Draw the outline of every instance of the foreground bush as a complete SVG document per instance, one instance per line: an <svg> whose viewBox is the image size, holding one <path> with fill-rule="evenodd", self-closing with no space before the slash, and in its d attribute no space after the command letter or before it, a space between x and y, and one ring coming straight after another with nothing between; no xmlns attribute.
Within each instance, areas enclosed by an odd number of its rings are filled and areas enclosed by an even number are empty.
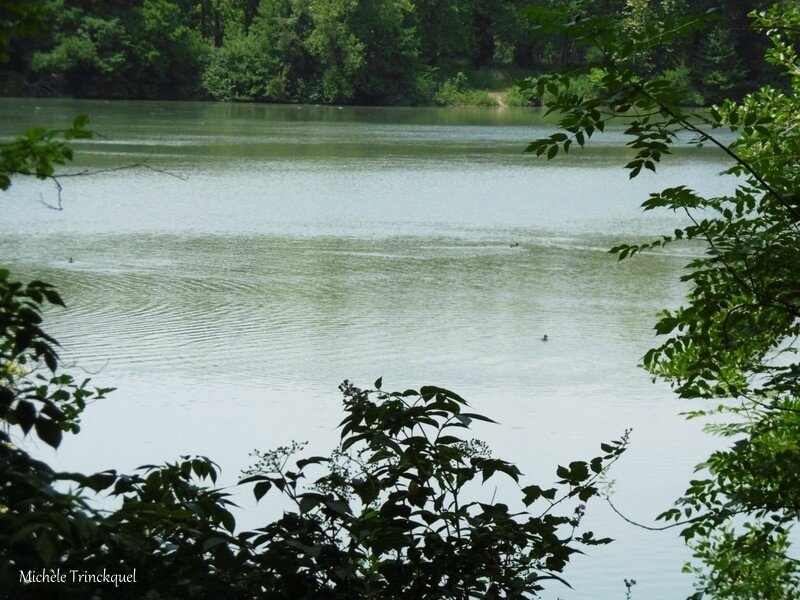
<svg viewBox="0 0 800 600"><path fill-rule="evenodd" d="M626 166L632 179L653 170L681 143L714 147L730 162L722 176L734 177L722 189L736 188L732 194L707 197L681 184L652 194L642 203L643 210L668 210L685 216L684 225L648 243L622 244L611 250L621 259L689 242L692 255L680 280L690 288L682 308L662 311L654 328L662 341L643 356L643 365L653 376L669 382L679 397L697 401L689 418L710 417L706 430L727 440L727 446L711 454L700 466L677 504L658 517L680 530L696 560L684 569L696 576L696 598L781 600L800 597L800 559L793 543L800 512L800 363L797 358L800 329L800 107L800 6L780 1L767 10L751 12L752 31L770 40L764 61L784 78L779 86L762 88L736 101L730 98L704 112L680 108L693 101L684 74L677 70L653 78L648 69L648 57L663 55L682 37L703 36L720 47L719 29L706 29L712 13L648 26L628 37L612 19L572 16L568 29L580 41L593 47L597 60L567 72L532 80L530 91L551 96L550 111L559 114L559 132L533 142L528 150L549 158L585 143L608 124L623 122L632 156ZM599 85L589 93L575 90L574 77L596 72ZM552 13L538 15L545 23L554 17Z"/></svg>
<svg viewBox="0 0 800 600"><path fill-rule="evenodd" d="M64 432L78 433L80 416L88 398L100 398L110 390L94 389L59 372L56 341L41 329L43 304L63 304L53 287L38 281L25 285L11 281L8 271L0 271L0 416L6 425L0 437L0 588L7 598L59 597L154 598L522 598L535 597L547 580L559 579L571 556L582 546L608 543L579 528L586 501L598 494L596 484L601 474L625 449L626 439L602 445L603 456L557 468L557 486L520 485L521 472L512 464L493 457L484 444L453 434L465 431L473 421L490 419L467 411L467 403L452 391L430 386L398 393L382 391L380 379L373 390L361 390L346 381L341 387L345 417L341 424L341 443L330 457L309 457L289 463L299 444L262 454L239 485L251 487L257 500L276 492L294 505L276 520L255 531L237 532L227 491L214 486L219 470L205 457L182 457L179 462L145 466L129 476L110 471L90 475L57 472L21 447L27 435L58 448ZM517 500L515 508L497 501L483 484L501 474L511 479ZM118 500L116 510L100 511L89 498L90 492L107 492ZM91 575L105 572L129 578L136 569L136 582L94 582ZM36 574L66 574L62 583L33 583Z"/></svg>

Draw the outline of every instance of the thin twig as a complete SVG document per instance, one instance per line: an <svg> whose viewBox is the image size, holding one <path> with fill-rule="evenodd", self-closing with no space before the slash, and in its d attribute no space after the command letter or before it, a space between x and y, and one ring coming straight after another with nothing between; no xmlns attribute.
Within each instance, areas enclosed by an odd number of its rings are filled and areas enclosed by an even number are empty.
<svg viewBox="0 0 800 600"><path fill-rule="evenodd" d="M68 173L62 173L58 175L52 175L47 178L52 180L56 188L56 204L47 203L40 194L39 203L51 210L59 211L63 211L63 187L60 180L63 178L74 177L82 177L135 169L146 169L153 172L173 177L183 181L188 181L188 175L184 175L150 165L145 161L141 161L116 167L93 170L89 169ZM33 175L33 173L22 172L18 174L29 175Z"/></svg>
<svg viewBox="0 0 800 600"><path fill-rule="evenodd" d="M700 521L705 517L700 516L684 521L678 522L663 526L655 527L639 523L629 518L620 511L616 507L611 500L610 496L606 495L605 498L612 510L625 521L637 527L651 531L661 531L666 530Z"/></svg>

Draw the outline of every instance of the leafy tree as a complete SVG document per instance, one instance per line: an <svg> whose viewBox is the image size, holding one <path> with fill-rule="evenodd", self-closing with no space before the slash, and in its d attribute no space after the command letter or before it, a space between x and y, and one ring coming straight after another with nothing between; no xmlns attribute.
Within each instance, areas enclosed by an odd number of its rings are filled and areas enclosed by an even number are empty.
<svg viewBox="0 0 800 600"><path fill-rule="evenodd" d="M410 17L413 6L406 0L395 0L389 3L370 0L262 0L257 15L246 34L237 34L227 39L225 45L216 51L203 77L203 85L212 96L225 100L239 99L278 102L302 101L376 104L408 104L426 100L419 80L424 80L425 70L418 64L417 37Z"/></svg>
<svg viewBox="0 0 800 600"><path fill-rule="evenodd" d="M728 30L716 25L708 34L703 45L700 61L698 88L710 103L719 103L742 85L743 64L737 55L735 46Z"/></svg>
<svg viewBox="0 0 800 600"><path fill-rule="evenodd" d="M683 213L689 224L647 244L623 244L611 250L621 259L676 243L702 244L706 254L689 262L682 280L692 286L682 309L662 312L655 331L668 338L644 356L644 367L671 383L679 397L706 401L706 406L690 413L690 418L713 417L707 430L730 440L730 446L711 455L676 506L658 517L681 529L699 563L686 567L697 576L697 598L791 598L800 592L800 560L791 554L791 532L799 517L800 495L800 365L795 358L800 330L799 271L800 172L796 158L800 150L800 65L796 51L800 29L800 9L793 3L778 3L768 10L751 13L755 30L767 34L772 45L765 58L787 78L786 92L767 86L738 101L728 100L706 112L687 112L679 107L684 97L667 79L647 77L637 70L636 59L644 52L657 51L667 30L693 34L704 19L683 19L622 37L609 20L596 18L570 22L572 30L584 41L597 45L601 59L585 68L603 69L602 86L596 96L580 97L571 90L569 76L558 74L531 83L539 95L549 91L563 131L533 142L528 150L551 158L575 144L581 146L612 119L625 119L633 157L627 165L631 178L656 167L672 146L689 136L695 144L717 146L730 160L731 166L722 175L734 177L737 187L733 195L707 198L682 185L653 194L642 204L645 210L666 209ZM729 144L714 133L721 128L737 133Z"/></svg>
<svg viewBox="0 0 800 600"><path fill-rule="evenodd" d="M69 0L55 0L48 5L53 22L52 34L45 37L30 59L30 67L37 80L38 89L49 89L81 97L140 98L185 98L197 96L200 73L208 53L200 33L190 28L188 15L176 4L167 0L144 0L136 6L108 4L101 6L85 5Z"/></svg>
<svg viewBox="0 0 800 600"><path fill-rule="evenodd" d="M198 96L200 74L207 58L206 48L199 33L189 28L186 18L177 5L167 0L143 0L141 6L136 8L130 29L131 38L127 53L128 59L135 65L134 80L138 84L136 93L137 97L154 98L189 98Z"/></svg>
<svg viewBox="0 0 800 600"><path fill-rule="evenodd" d="M465 1L441 0L416 0L414 14L416 22L416 29L420 35L420 44L422 55L426 57L432 66L438 66L443 58L461 56L467 52L471 44L470 28L467 20L469 13Z"/></svg>
<svg viewBox="0 0 800 600"><path fill-rule="evenodd" d="M351 26L351 22L358 9L359 0L310 0L309 8L315 26L306 41L306 46L319 65L320 71L319 100L331 103L348 102L356 96L354 81L366 68L364 43L358 39Z"/></svg>
<svg viewBox="0 0 800 600"><path fill-rule="evenodd" d="M0 22L4 24L0 29L0 63L8 62L9 56L8 49L14 39L21 37L31 37L41 30L46 21L48 12L43 2L34 0L8 0L0 4Z"/></svg>
<svg viewBox="0 0 800 600"><path fill-rule="evenodd" d="M93 96L96 89L104 89L106 94L111 97L131 95L132 91L126 86L134 82L125 76L129 69L126 58L125 45L126 32L119 17L104 18L88 14L79 8L65 6L63 2L51 5L56 26L51 48L33 53L30 66L40 80L39 84L50 88L63 90L68 94L80 96ZM121 77L127 82L120 86Z"/></svg>
<svg viewBox="0 0 800 600"><path fill-rule="evenodd" d="M202 98L206 93L223 100L240 100L382 104L430 103L436 95L435 87L463 70L473 84L490 74L503 82L517 77L519 68L539 72L595 58L563 31L551 32L531 27L519 14L526 4L588 17L609 15L635 33L686 15L692 10L720 9L719 30L710 36L695 35L665 44L640 57L639 68L659 71L690 70L684 81L711 99L731 93L738 97L757 81L769 81L773 74L759 63L764 44L746 28L746 13L765 6L768 0L700 0L691 3L684 0L502 0L491 3L473 0L79 0L40 0L4 3L5 19L21 31L49 20L51 28L35 40L9 34L8 63L0 80L0 94L125 98Z"/></svg>
<svg viewBox="0 0 800 600"><path fill-rule="evenodd" d="M358 13L354 16L352 28L357 37L364 45L364 66L357 82L357 102L369 104L381 103L396 104L419 103L418 76L422 68L418 60L419 37L413 23L414 4L409 0L361 0Z"/></svg>
<svg viewBox="0 0 800 600"><path fill-rule="evenodd" d="M283 102L307 100L309 83L314 77L314 65L305 44L312 25L307 3L303 0L261 0L258 12L247 33L238 33L227 39L226 44L215 52L208 68L203 75L203 86L213 97L224 100L249 100Z"/></svg>

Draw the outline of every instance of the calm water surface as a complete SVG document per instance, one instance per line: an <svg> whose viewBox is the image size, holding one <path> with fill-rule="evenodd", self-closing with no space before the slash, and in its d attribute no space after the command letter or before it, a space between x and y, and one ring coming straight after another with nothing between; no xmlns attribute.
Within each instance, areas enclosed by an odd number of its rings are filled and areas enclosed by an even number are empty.
<svg viewBox="0 0 800 600"><path fill-rule="evenodd" d="M167 103L89 102L0 99L0 136L7 137L32 123L63 127L75 114L88 113L101 137L77 145L78 169L103 170L143 161L157 170L133 169L64 180L63 212L44 207L58 198L51 183L19 180L0 200L0 257L19 277L38 277L59 285L69 307L49 314L50 327L64 346L63 357L94 373L97 384L117 386L118 392L87 410L82 435L67 441L54 459L61 468L126 469L188 453L203 453L220 462L230 483L249 461L249 451L307 439L311 453L325 452L335 444L341 412L336 387L344 377L366 386L382 375L385 387L400 389L432 383L453 388L501 425L476 429L499 456L516 462L532 482L551 483L556 464L596 455L599 444L633 427L632 448L613 471L615 502L630 517L646 522L670 505L715 442L677 415L688 408L635 366L654 341L652 327L657 309L678 304L684 290L676 283L691 248L619 263L605 251L617 243L670 232L681 221L673 214L642 214L637 205L649 192L681 182L713 195L731 187L714 175L725 166L722 157L707 149L680 149L658 175L628 180L620 130L607 133L589 149L550 163L521 153L527 142L553 129L535 111L507 109L372 109ZM618 541L577 560L567 574L575 589L552 586L547 598L612 600L624 598L623 578L636 578L635 597L656 600L686 597L692 585L679 571L688 556L674 532L656 534L631 527L597 501L586 516L595 531ZM241 525L258 526L271 510L242 497Z"/></svg>

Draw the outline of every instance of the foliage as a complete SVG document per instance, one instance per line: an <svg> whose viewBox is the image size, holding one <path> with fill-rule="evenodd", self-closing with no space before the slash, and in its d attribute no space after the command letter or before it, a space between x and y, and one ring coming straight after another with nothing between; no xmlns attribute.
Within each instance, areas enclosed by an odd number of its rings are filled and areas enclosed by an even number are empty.
<svg viewBox="0 0 800 600"><path fill-rule="evenodd" d="M199 80L209 52L200 33L189 26L188 16L179 5L168 0L142 0L131 6L125 4L93 7L91 3L74 3L67 0L54 0L48 4L52 20L52 33L41 37L28 58L31 91L52 90L80 97L135 98L190 98L199 96Z"/></svg>
<svg viewBox="0 0 800 600"><path fill-rule="evenodd" d="M315 25L307 40L307 45L311 53L319 63L321 72L320 91L320 100L333 103L348 102L355 97L355 81L367 67L365 55L366 47L364 41L357 36L352 26L358 12L360 2L353 0L310 0L309 10L313 17Z"/></svg>
<svg viewBox="0 0 800 600"><path fill-rule="evenodd" d="M737 97L772 75L758 61L763 48L745 27L748 5L759 9L767 0L736 2L729 0L663 0L500 0L490 3L474 0L179 0L42 0L7 3L8 19L20 32L45 29L33 40L9 33L0 43L9 62L0 72L0 94L120 98L213 98L221 100L371 104L487 104L487 95L473 90L500 91L509 87L521 72L537 73L593 59L592 53L563 32L532 27L519 13L529 3L540 9L556 9L589 18L607 14L620 25L622 35L637 35L698 10L718 7L722 17L708 36L690 36L639 52L637 68L677 75L697 103L714 101L729 94ZM467 75L467 87L453 96L450 82L460 71ZM501 73L500 83L482 80L485 72Z"/></svg>
<svg viewBox="0 0 800 600"><path fill-rule="evenodd" d="M37 281L25 286L9 280L8 271L0 271L0 352L0 414L9 429L0 438L0 576L4 591L17 599L45 592L48 585L22 582L18 573L52 568L60 571L138 573L137 584L115 588L115 597L282 598L526 598L536 596L547 580L558 580L571 557L582 546L609 543L587 531L578 533L586 502L598 494L598 478L625 450L627 438L601 446L604 454L587 462L575 461L557 469L557 487L519 486L521 472L512 464L492 457L485 445L453 434L487 418L464 410L467 402L451 391L430 386L395 394L372 389L363 392L345 381L341 444L331 458L309 457L287 469L291 448L263 454L239 485L251 485L257 500L276 489L297 507L255 531L236 532L227 491L214 487L218 472L214 463L203 457L182 457L181 462L142 466L133 475L58 473L14 443L13 431L34 435L54 448L62 444L62 431L78 432L78 419L89 398L100 399L110 390L88 388L89 380L76 384L69 375L59 374L55 340L40 328L45 303L64 305L52 287ZM501 473L518 486L519 509L487 498L482 486ZM101 592L101 584L69 581L57 588L58 597L84 598ZM120 503L109 512L93 508L88 491L109 491ZM311 469L322 470L310 485L301 485ZM64 492L65 482L77 487Z"/></svg>
<svg viewBox="0 0 800 600"><path fill-rule="evenodd" d="M225 101L244 100L287 102L306 98L308 93L308 80L312 73L312 59L303 41L308 34L309 23L306 15L294 8L296 4L287 0L264 0L247 33L238 32L227 38L226 44L214 52L209 65L203 75L203 87L211 96Z"/></svg>
<svg viewBox="0 0 800 600"><path fill-rule="evenodd" d="M434 103L443 106L462 106L466 105L483 106L497 106L497 101L485 92L468 89L466 76L463 72L459 72L453 77L442 83L435 95L433 99Z"/></svg>
<svg viewBox="0 0 800 600"><path fill-rule="evenodd" d="M306 3L295 3L288 0L266 0L260 3L258 12L248 31L238 30L226 36L224 45L214 51L209 66L203 74L203 87L212 97L223 100L249 100L279 102L297 101L307 96L307 79L311 75L310 56L302 41L308 34L307 12L304 8Z"/></svg>
<svg viewBox="0 0 800 600"><path fill-rule="evenodd" d="M73 151L64 141L74 139L84 139L92 136L87 128L88 118L84 116L77 116L71 127L63 130L49 130L41 128L32 128L9 143L0 145L0 190L7 190L11 183L11 175L28 175L43 179L53 177L56 165L63 165L72 159Z"/></svg>
<svg viewBox="0 0 800 600"><path fill-rule="evenodd" d="M662 76L669 84L682 98L682 104L688 106L700 106L705 104L705 100L701 94L695 90L691 80L691 70L684 64L679 64L673 68L663 71Z"/></svg>
<svg viewBox="0 0 800 600"><path fill-rule="evenodd" d="M32 36L41 30L46 20L47 12L42 2L26 0L8 0L0 4L0 23L4 23L0 30L0 64L8 62L9 58L8 49L14 39L19 37Z"/></svg>
<svg viewBox="0 0 800 600"><path fill-rule="evenodd" d="M729 31L720 26L716 26L708 33L700 56L702 77L698 84L698 89L710 103L718 103L728 97L742 85L743 81L742 73L743 69L742 63L738 56Z"/></svg>
<svg viewBox="0 0 800 600"><path fill-rule="evenodd" d="M216 479L215 466L206 459L184 457L183 463L141 467L141 474L126 476L110 471L89 475L56 472L20 447L26 436L34 436L54 448L60 447L65 432L78 433L81 414L89 401L103 398L111 389L90 388L88 379L77 383L69 374L55 372L59 365L56 341L41 328L43 309L47 304L64 306L60 295L49 285L35 280L25 285L11 280L8 271L0 269L0 424L0 507L0 588L8 598L38 597L41 589L20 583L20 573L60 567L94 572L139 568L146 585L170 593L188 596L198 585L210 591L220 588L209 571L207 557L196 547L214 536L229 536L234 524L224 492L197 487L192 477ZM112 488L114 495L122 499L121 507L107 514L92 507L84 492ZM70 580L57 587L58 598L87 598L97 591L97 585L75 584ZM132 593L120 593L119 597L141 597L140 589ZM67 483L77 487L65 491Z"/></svg>
<svg viewBox="0 0 800 600"><path fill-rule="evenodd" d="M531 94L530 94L520 86L513 86L507 89L503 97L503 101L508 106L517 107L532 106L534 99Z"/></svg>
<svg viewBox="0 0 800 600"><path fill-rule="evenodd" d="M430 386L398 393L382 393L380 379L373 391L362 391L345 382L342 387L346 417L342 422L342 444L332 459L315 458L297 461L297 469L286 470L287 453L271 454L243 481L254 482L257 499L275 487L295 501L298 511L265 528L264 551L258 563L274 577L274 584L290 597L449 598L505 597L534 597L545 580L557 579L579 544L604 544L610 540L595 539L591 532L576 534L585 507L573 504L573 513L555 514L554 510L563 500L574 499L581 504L597 494L596 481L606 465L614 462L625 447L625 439L603 446L606 455L587 462L577 461L557 470L561 490L530 485L520 488L522 511L500 502L470 500L488 480L501 473L518 483L521 473L514 465L492 457L485 446L453 435L452 431L467 428L473 420L489 421L480 415L463 411L467 403L453 392ZM298 487L308 465L328 464L328 472L315 480L312 487ZM274 571L287 558L302 566L295 581ZM527 511L536 504L543 505L532 514Z"/></svg>
<svg viewBox="0 0 800 600"><path fill-rule="evenodd" d="M768 10L751 14L755 30L767 34L772 45L765 57L786 77L785 91L766 86L739 101L727 100L705 112L689 112L679 107L686 99L674 78L653 78L640 71L641 56L658 54L667 32L694 33L710 16L677 20L620 35L614 24L602 18L572 19L569 27L578 38L599 48L598 61L569 73L542 77L529 85L538 95L551 94L551 111L559 111L562 131L533 142L527 150L552 158L575 143L580 146L612 120L625 119L633 157L626 166L633 178L648 170L654 171L673 145L688 139L692 144L716 146L732 163L722 175L735 178L736 190L732 195L707 198L682 185L652 194L642 205L645 210L667 209L685 214L687 225L648 244L623 244L611 250L621 259L676 243L701 244L706 254L690 261L682 280L691 286L685 307L662 313L655 329L668 339L644 355L644 367L671 383L679 397L709 401L708 407L688 413L690 418L714 417L707 430L730 440L730 446L711 455L676 506L658 517L679 527L701 564L686 568L697 576L698 598L706 594L715 598L795 598L800 584L800 561L791 554L791 531L797 520L800 501L800 367L796 360L800 310L798 303L800 213L798 155L800 151L800 66L796 51L800 29L800 8L781 2ZM594 68L603 69L602 86L595 95L584 96L572 90L570 76ZM721 128L737 134L730 144L715 133ZM717 36L712 30L708 41L715 44Z"/></svg>

